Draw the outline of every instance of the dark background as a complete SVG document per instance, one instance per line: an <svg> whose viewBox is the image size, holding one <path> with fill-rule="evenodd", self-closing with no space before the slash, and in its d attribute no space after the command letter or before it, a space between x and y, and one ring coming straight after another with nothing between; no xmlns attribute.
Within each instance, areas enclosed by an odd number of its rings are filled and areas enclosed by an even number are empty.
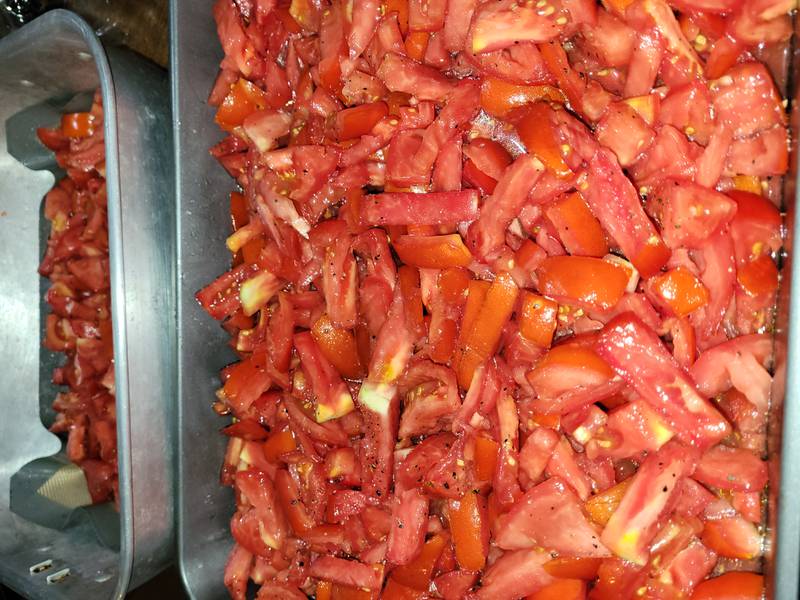
<svg viewBox="0 0 800 600"><path fill-rule="evenodd" d="M64 8L72 10L84 17L98 33L104 43L126 46L156 63L166 68L168 61L168 0L0 0L0 37L21 26L43 12L56 8ZM177 569L171 568L128 595L129 600L168 600L186 598ZM22 597L0 584L0 600L18 600Z"/></svg>

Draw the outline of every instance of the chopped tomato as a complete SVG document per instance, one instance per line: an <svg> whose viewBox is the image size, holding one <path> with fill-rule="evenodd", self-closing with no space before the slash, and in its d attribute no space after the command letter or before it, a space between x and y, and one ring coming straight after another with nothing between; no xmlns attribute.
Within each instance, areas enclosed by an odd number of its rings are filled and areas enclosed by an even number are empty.
<svg viewBox="0 0 800 600"><path fill-rule="evenodd" d="M227 131L232 131L237 127L242 125L247 117L258 110L262 110L268 106L265 92L246 79L241 78L232 85L229 92L218 109L215 119L218 125Z"/></svg>
<svg viewBox="0 0 800 600"><path fill-rule="evenodd" d="M757 573L739 572L733 571L700 583L695 589L691 596L692 600L757 600L763 596L764 588L763 576Z"/></svg>
<svg viewBox="0 0 800 600"><path fill-rule="evenodd" d="M68 113L61 116L61 130L66 137L73 138L83 138L91 136L93 132L94 115L88 112L80 112L76 113Z"/></svg>
<svg viewBox="0 0 800 600"><path fill-rule="evenodd" d="M628 274L621 268L614 264L597 258L577 256L555 256L546 258L537 270L539 289L544 295L552 297L561 302L601 310L608 310L614 307L622 297L628 283Z"/></svg>
<svg viewBox="0 0 800 600"><path fill-rule="evenodd" d="M727 581L707 578L761 554L762 497L770 479L765 454L774 363L771 324L781 277L784 218L778 206L779 177L789 169L790 147L778 52L791 36L791 8L785 0L532 0L371 0L216 1L214 15L224 56L209 98L226 137L210 150L235 181L226 246L233 268L196 294L200 305L228 331L239 361L222 370L214 411L232 415L221 481L234 487L237 509L230 526L236 542L224 579L236 600L254 591L259 598L502 600L684 598ZM52 233L40 271L52 276L45 344L76 355L54 378L79 390L57 399L57 406L93 404L112 385L110 341L91 318L109 312L104 198L93 173L102 171L101 113L94 108L69 127L39 130L39 137L71 176L46 196L45 209ZM105 408L89 422L67 410L53 429L70 432L69 457L113 457L113 416ZM98 490L110 488L104 467L86 466Z"/></svg>
<svg viewBox="0 0 800 600"><path fill-rule="evenodd" d="M459 500L451 500L448 505L448 517L450 521L456 558L462 569L480 571L485 565L488 553L489 533L486 499L474 491L469 490Z"/></svg>
<svg viewBox="0 0 800 600"><path fill-rule="evenodd" d="M557 325L558 304L544 297L528 292L523 292L521 306L517 318L521 334L537 345L543 348L550 348Z"/></svg>
<svg viewBox="0 0 800 600"><path fill-rule="evenodd" d="M546 214L558 232L560 240L569 254L574 255L596 257L602 257L608 254L608 245L603 231L599 223L590 210L579 193L575 192L564 196L553 203L547 210Z"/></svg>
<svg viewBox="0 0 800 600"><path fill-rule="evenodd" d="M667 272L652 278L648 283L652 294L659 305L664 307L675 316L684 317L708 303L709 295L708 291L695 275L684 267L680 266Z"/></svg>

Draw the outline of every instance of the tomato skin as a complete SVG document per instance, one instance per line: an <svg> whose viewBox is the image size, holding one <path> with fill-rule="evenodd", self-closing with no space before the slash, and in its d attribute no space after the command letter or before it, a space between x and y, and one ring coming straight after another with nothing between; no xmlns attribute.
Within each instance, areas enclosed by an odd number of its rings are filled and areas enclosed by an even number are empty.
<svg viewBox="0 0 800 600"><path fill-rule="evenodd" d="M599 568L602 562L602 558L580 557L567 557L565 556L552 559L544 565L544 569L553 576L562 579L578 579L591 581L596 577Z"/></svg>
<svg viewBox="0 0 800 600"><path fill-rule="evenodd" d="M459 234L440 236L400 236L394 240L393 245L403 263L422 268L443 269L453 267L464 267L469 265L473 260L472 256Z"/></svg>
<svg viewBox="0 0 800 600"><path fill-rule="evenodd" d="M700 583L695 589L691 597L692 600L757 600L762 597L764 586L763 576L755 573L739 572L730 572Z"/></svg>
<svg viewBox="0 0 800 600"><path fill-rule="evenodd" d="M556 329L558 306L556 302L527 291L522 293L521 307L517 318L521 334L538 346L544 348L550 347Z"/></svg>
<svg viewBox="0 0 800 600"><path fill-rule="evenodd" d="M265 92L246 79L241 78L231 86L229 91L219 107L215 117L215 122L226 131L232 131L243 123L246 117L258 110L262 110L267 107L267 100Z"/></svg>
<svg viewBox="0 0 800 600"><path fill-rule="evenodd" d="M379 101L373 103L361 105L339 111L336 115L336 120L334 126L334 130L339 140L348 140L358 138L369 133L378 122L388 114L388 108L385 102Z"/></svg>
<svg viewBox="0 0 800 600"><path fill-rule="evenodd" d="M485 78L481 86L481 107L492 116L503 117L514 109L543 100L564 103L566 99L558 89L548 85L524 85L511 83L499 78Z"/></svg>
<svg viewBox="0 0 800 600"><path fill-rule="evenodd" d="M578 579L562 579L552 583L526 598L529 600L584 600L586 597L586 583Z"/></svg>
<svg viewBox="0 0 800 600"><path fill-rule="evenodd" d="M702 538L703 543L721 556L736 559L751 559L761 555L761 537L754 525L741 517L737 515L736 516L707 521L703 529Z"/></svg>
<svg viewBox="0 0 800 600"><path fill-rule="evenodd" d="M591 212L582 197L577 191L555 201L546 211L547 217L551 221L558 231L560 240L569 254L581 256L602 257L608 254L608 245L600 224Z"/></svg>
<svg viewBox="0 0 800 600"><path fill-rule="evenodd" d="M647 286L653 296L659 304L678 317L684 317L708 303L709 297L708 291L698 279L684 267L680 266L648 280Z"/></svg>
<svg viewBox="0 0 800 600"><path fill-rule="evenodd" d="M360 377L365 370L360 361L354 335L349 330L335 326L327 314L323 314L313 325L311 332L321 351L343 377L354 379Z"/></svg>
<svg viewBox="0 0 800 600"><path fill-rule="evenodd" d="M474 372L478 365L493 354L500 340L503 328L510 318L520 291L508 273L500 273L486 292L483 301L476 304L476 313L472 322L468 322L468 313L465 313L462 323L463 335L459 343L456 359L458 363L457 370L458 382L462 389L468 388Z"/></svg>
<svg viewBox="0 0 800 600"><path fill-rule="evenodd" d="M628 275L620 267L598 258L573 256L555 256L546 258L537 270L540 291L546 295L568 303L600 310L608 310L618 303L625 291L628 281Z"/></svg>
<svg viewBox="0 0 800 600"><path fill-rule="evenodd" d="M489 536L489 531L486 499L482 496L473 491L469 491L458 500L451 500L448 505L448 515L450 519L456 558L461 568L467 570L479 571L484 568L488 554Z"/></svg>
<svg viewBox="0 0 800 600"><path fill-rule="evenodd" d="M435 192L420 194L399 192L378 194L367 196L363 205L362 222L369 225L400 225L419 224L432 225L447 224L473 220L478 214L477 194L472 189L456 192Z"/></svg>
<svg viewBox="0 0 800 600"><path fill-rule="evenodd" d="M391 573L391 579L400 584L422 592L428 589L436 564L444 549L447 542L446 536L438 533L426 542L420 554L408 564L396 567Z"/></svg>
<svg viewBox="0 0 800 600"><path fill-rule="evenodd" d="M61 130L66 137L73 138L83 138L91 136L94 131L93 125L94 121L94 116L88 112L81 112L77 113L68 113L61 116Z"/></svg>

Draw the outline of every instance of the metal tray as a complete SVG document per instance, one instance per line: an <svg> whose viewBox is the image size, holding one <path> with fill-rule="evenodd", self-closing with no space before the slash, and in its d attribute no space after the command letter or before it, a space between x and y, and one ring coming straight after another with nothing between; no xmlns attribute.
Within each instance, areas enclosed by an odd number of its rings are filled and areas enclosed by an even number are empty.
<svg viewBox="0 0 800 600"><path fill-rule="evenodd" d="M178 267L180 275L178 291L179 395L178 534L179 564L186 589L193 598L205 600L229 597L223 585L223 568L232 542L228 524L234 508L232 492L217 483L225 446L223 436L216 434L222 423L210 408L218 382L218 370L236 358L227 346L227 334L197 305L193 294L229 267L229 258L221 250L229 228L228 195L234 183L206 150L223 137L213 122L214 110L206 104L222 55L212 15L213 0L171 0L171 78L175 129ZM765 572L768 576L768 597L780 600L796 600L800 595L800 493L795 489L800 478L800 436L790 434L800 428L800 293L790 297L789 287L800 285L800 262L792 260L793 241L800 233L794 218L797 151L793 148L792 170L786 185L787 231L787 256L782 270L783 286L778 311L775 378L769 440L771 475ZM798 141L798 119L792 118L792 138ZM800 75L800 60L795 60L791 71ZM797 98L797 91L792 89L788 97Z"/></svg>
<svg viewBox="0 0 800 600"><path fill-rule="evenodd" d="M176 348L175 344L174 213L171 181L173 161L167 73L127 51L103 47L87 23L71 12L56 9L0 40L0 273L0 391L0 543L0 581L28 598L69 599L122 598L127 591L158 573L171 561L173 548L173 430ZM66 103L88 98L98 86L102 93L105 112L106 163L115 371L120 503L118 551L105 546L84 522L58 531L25 519L10 509L11 477L25 465L61 451L60 439L47 431L41 420L53 398L41 345L41 289L36 272L47 236L40 238L40 200L54 182L52 157L35 142L35 127L54 124ZM69 576L53 584L50 576L68 567ZM53 566L36 574L29 567L50 560Z"/></svg>

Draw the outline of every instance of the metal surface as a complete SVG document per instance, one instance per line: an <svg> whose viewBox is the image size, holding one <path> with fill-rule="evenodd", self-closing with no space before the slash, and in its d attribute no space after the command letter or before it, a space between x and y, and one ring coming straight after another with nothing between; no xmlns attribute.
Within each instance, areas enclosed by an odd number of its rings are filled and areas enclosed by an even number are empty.
<svg viewBox="0 0 800 600"><path fill-rule="evenodd" d="M66 599L122 598L127 590L155 575L170 562L173 543L172 477L175 350L174 313L174 211L171 186L172 162L169 101L165 73L131 54L112 49L105 51L89 26L72 12L52 11L0 41L0 270L0 359L6 367L0 371L0 463L0 580L29 598ZM33 122L27 131L13 130L14 139L6 139L7 118L38 106L49 106L53 117L68 98L101 88L105 112L106 165L118 436L121 548L118 553L101 546L91 532L79 527L56 532L25 520L9 511L9 480L28 461L58 452L62 444L40 423L40 395L40 287L36 271L43 247L39 238L40 202L54 180L48 171L31 171L14 160L7 152L7 145L26 146L34 136ZM52 567L37 572L30 567L50 560Z"/></svg>
<svg viewBox="0 0 800 600"><path fill-rule="evenodd" d="M171 0L171 69L177 165L178 247L179 288L178 293L179 378L179 416L178 529L180 567L186 588L193 597L203 600L228 597L222 583L223 568L230 547L229 520L234 508L230 492L217 483L226 440L215 432L223 425L210 408L218 382L218 369L236 358L227 348L227 334L198 307L193 294L229 267L228 255L221 251L229 224L227 195L235 184L206 150L222 137L213 122L214 110L206 104L222 54L212 16L213 0ZM800 495L796 489L800 478L800 434L800 391L800 294L790 295L790 288L800 286L800 261L791 260L793 242L800 233L794 217L796 168L792 172L785 196L789 218L787 222L787 256L782 273L782 288L777 321L776 364L769 442L771 459L767 546L768 597L780 600L796 600L800 595L797 578L800 571ZM792 120L792 135L796 143L798 130L796 118ZM800 61L794 61L793 72L800 73Z"/></svg>
<svg viewBox="0 0 800 600"><path fill-rule="evenodd" d="M223 248L229 221L228 194L235 184L206 150L222 136L213 122L213 110L205 103L222 55L212 17L212 0L187 0L171 4L171 68L176 154L178 237L182 242L178 247L178 321L179 325L178 412L178 552L181 572L187 591L195 598L223 598L227 596L222 580L222 572L231 544L229 523L233 510L233 497L230 490L219 485L219 470L226 440L216 432L223 424L210 408L218 382L218 370L236 357L227 349L225 332L203 312L194 300L194 293L229 267Z"/></svg>

